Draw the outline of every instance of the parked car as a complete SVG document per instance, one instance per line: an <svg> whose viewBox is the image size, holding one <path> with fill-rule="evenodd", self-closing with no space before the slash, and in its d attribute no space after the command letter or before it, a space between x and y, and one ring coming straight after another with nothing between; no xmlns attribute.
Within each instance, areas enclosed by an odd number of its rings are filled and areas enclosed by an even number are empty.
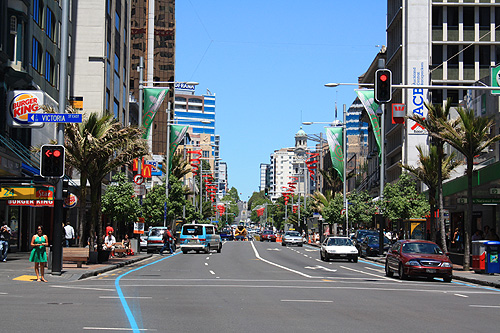
<svg viewBox="0 0 500 333"><path fill-rule="evenodd" d="M154 227L149 230L149 231L147 239L147 253L158 251L162 248L164 244L163 241L163 235L166 231L168 227Z"/></svg>
<svg viewBox="0 0 500 333"><path fill-rule="evenodd" d="M277 237L273 230L264 230L260 235L260 241L262 242L265 240L273 242L276 242Z"/></svg>
<svg viewBox="0 0 500 333"><path fill-rule="evenodd" d="M398 240L391 248L386 257L385 266L385 270L386 276L392 277L395 271L398 273L400 279L405 279L411 276L422 276L432 280L435 277L441 277L446 282L451 282L453 265L450 260L436 243L424 240Z"/></svg>
<svg viewBox="0 0 500 333"><path fill-rule="evenodd" d="M223 228L220 233L221 240L225 240L230 241L234 240L233 230L231 228L227 227L228 228Z"/></svg>
<svg viewBox="0 0 500 333"><path fill-rule="evenodd" d="M284 234L284 235L282 239L282 246L291 245L296 245L300 247L304 246L303 245L303 238L299 232L297 231L289 231Z"/></svg>
<svg viewBox="0 0 500 333"><path fill-rule="evenodd" d="M222 246L220 235L215 233L215 226L210 224L186 224L183 225L180 237L180 247L184 255L189 251L195 251L197 254L201 251L208 253L214 248L219 254L221 252Z"/></svg>
<svg viewBox="0 0 500 333"><path fill-rule="evenodd" d="M140 235L140 250L143 251L143 250L146 251L147 249L147 244L148 234L146 231L145 233Z"/></svg>
<svg viewBox="0 0 500 333"><path fill-rule="evenodd" d="M379 255L379 237L378 235L376 236L366 236L360 244L360 256L375 256ZM384 242L383 251L385 252L389 250L390 246L390 240L386 237L384 237Z"/></svg>
<svg viewBox="0 0 500 333"><path fill-rule="evenodd" d="M350 238L346 237L330 236L325 239L321 245L320 250L320 257L322 261L327 261L333 258L346 259L355 263L358 261L358 251Z"/></svg>

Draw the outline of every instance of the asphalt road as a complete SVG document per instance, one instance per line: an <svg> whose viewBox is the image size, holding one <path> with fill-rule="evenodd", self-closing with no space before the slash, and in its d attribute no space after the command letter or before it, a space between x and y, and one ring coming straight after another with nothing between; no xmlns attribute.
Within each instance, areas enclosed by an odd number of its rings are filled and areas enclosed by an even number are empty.
<svg viewBox="0 0 500 333"><path fill-rule="evenodd" d="M2 285L0 292L0 332L125 332L133 329L137 332L380 332L394 331L423 332L496 332L498 328L498 315L500 307L500 291L490 288L453 282L418 280L401 281L396 278L386 278L382 266L361 259L358 263L340 261L321 262L317 247L282 247L280 243L240 242L226 242L220 254L178 253L172 256L154 256L150 259L94 278L64 283L42 283L15 281Z"/></svg>

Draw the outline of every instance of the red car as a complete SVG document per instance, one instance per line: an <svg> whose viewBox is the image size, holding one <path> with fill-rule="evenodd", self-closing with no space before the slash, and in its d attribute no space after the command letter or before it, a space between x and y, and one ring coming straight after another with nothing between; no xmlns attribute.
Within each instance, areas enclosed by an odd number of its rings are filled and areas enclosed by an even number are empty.
<svg viewBox="0 0 500 333"><path fill-rule="evenodd" d="M452 282L452 272L453 266L449 258L445 255L437 244L433 242L424 240L401 240L393 244L386 257L385 268L386 277L392 277L395 271L398 273L400 279L405 279L411 276L421 276L426 277L430 280L436 277L441 277L446 282Z"/></svg>
<svg viewBox="0 0 500 333"><path fill-rule="evenodd" d="M275 233L271 230L264 230L260 236L260 241L262 242L265 240L273 242L276 242L276 238L277 238Z"/></svg>

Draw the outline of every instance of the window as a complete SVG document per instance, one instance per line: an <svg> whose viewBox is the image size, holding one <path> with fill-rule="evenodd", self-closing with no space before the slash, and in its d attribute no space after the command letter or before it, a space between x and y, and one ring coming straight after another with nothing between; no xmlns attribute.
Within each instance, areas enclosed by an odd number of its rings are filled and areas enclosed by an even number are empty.
<svg viewBox="0 0 500 333"><path fill-rule="evenodd" d="M472 7L464 7L463 10L463 22L464 30L474 30L474 20L475 22L474 8Z"/></svg>
<svg viewBox="0 0 500 333"><path fill-rule="evenodd" d="M480 47L479 45L479 64L481 68L489 68L490 66L490 46L485 46L481 45Z"/></svg>
<svg viewBox="0 0 500 333"><path fill-rule="evenodd" d="M479 10L479 25L481 29L489 29L490 25L490 8L488 7L480 7Z"/></svg>
<svg viewBox="0 0 500 333"><path fill-rule="evenodd" d="M438 66L442 64L443 60L443 46L441 45L433 45L432 48L432 66Z"/></svg>
<svg viewBox="0 0 500 333"><path fill-rule="evenodd" d="M45 30L48 37L53 41L54 41L55 34L56 20L54 14L51 10L47 8L46 15L46 28Z"/></svg>
<svg viewBox="0 0 500 333"><path fill-rule="evenodd" d="M41 27L43 23L42 19L43 17L43 11L44 5L42 0L34 0L33 3L33 20Z"/></svg>
<svg viewBox="0 0 500 333"><path fill-rule="evenodd" d="M433 28L435 28L442 29L443 17L443 8L439 6L434 6L432 9L432 24Z"/></svg>
<svg viewBox="0 0 500 333"><path fill-rule="evenodd" d="M114 100L114 108L113 110L114 116L117 120L118 119L119 113L119 102L116 100Z"/></svg>
<svg viewBox="0 0 500 333"><path fill-rule="evenodd" d="M40 44L36 38L33 38L32 53L32 63L31 61L32 66L36 71L40 73L42 68L43 55L43 51Z"/></svg>
<svg viewBox="0 0 500 333"><path fill-rule="evenodd" d="M447 17L448 27L457 29L458 27L458 7L448 7L447 10Z"/></svg>
<svg viewBox="0 0 500 333"><path fill-rule="evenodd" d="M458 46L456 45L448 45L448 52L447 56L449 60L448 61L448 67L453 68L457 68L458 66L458 58L459 60L458 53Z"/></svg>
<svg viewBox="0 0 500 333"><path fill-rule="evenodd" d="M49 52L45 52L45 67L44 76L47 81L52 85L54 85L56 76L55 69L55 63L54 59Z"/></svg>

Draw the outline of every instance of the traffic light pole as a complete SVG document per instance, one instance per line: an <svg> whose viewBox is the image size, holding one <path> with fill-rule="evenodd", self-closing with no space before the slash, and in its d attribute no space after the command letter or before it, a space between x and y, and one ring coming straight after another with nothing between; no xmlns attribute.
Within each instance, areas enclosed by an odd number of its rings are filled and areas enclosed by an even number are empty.
<svg viewBox="0 0 500 333"><path fill-rule="evenodd" d="M62 191L63 193L63 184L61 178L56 178L54 203L52 251L52 275L61 275L62 271L62 242L63 204ZM61 23L61 30L60 69L59 80L60 84L59 91L59 113L66 113L67 87L67 70L68 48L68 31L69 9L69 0L62 0L61 3L62 10ZM64 123L59 123L57 127L57 140L58 144L64 145ZM81 186L85 186L85 184L81 184Z"/></svg>

